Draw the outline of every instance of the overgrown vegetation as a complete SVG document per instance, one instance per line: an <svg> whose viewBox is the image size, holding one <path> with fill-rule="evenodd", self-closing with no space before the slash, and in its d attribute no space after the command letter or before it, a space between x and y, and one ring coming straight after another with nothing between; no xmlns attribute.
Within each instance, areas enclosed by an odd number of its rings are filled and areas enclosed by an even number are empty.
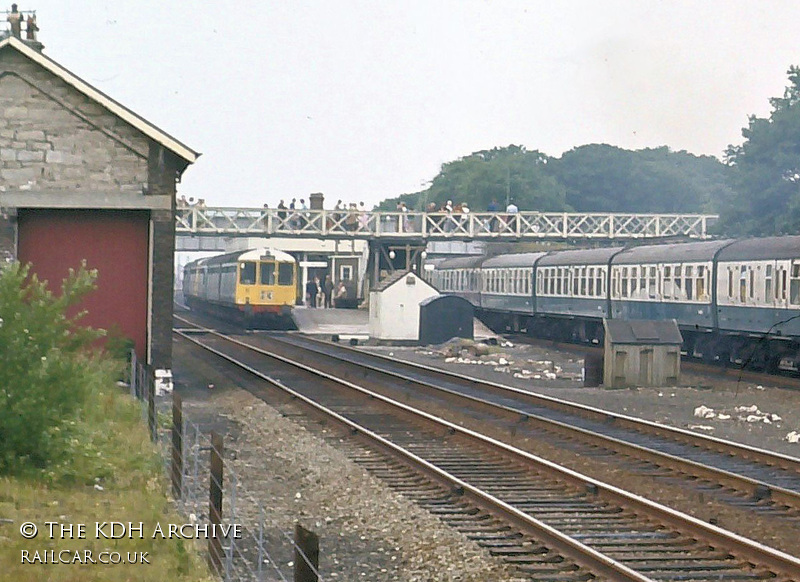
<svg viewBox="0 0 800 582"><path fill-rule="evenodd" d="M106 381L114 363L100 357L88 348L103 332L79 326L81 312L71 318L66 315L70 307L76 305L94 286L96 273L83 268L72 272L63 282L60 294L56 295L27 268L13 262L0 271L0 417L0 474L15 474L33 469L46 469L54 460L63 459L68 452L83 413L94 391Z"/></svg>
<svg viewBox="0 0 800 582"><path fill-rule="evenodd" d="M79 326L81 314L66 316L93 287L96 274L83 268L71 273L56 295L24 267L12 264L0 267L0 571L0 578L25 582L44 580L79 581L168 580L211 580L191 541L148 536L156 524L183 523L170 507L160 457L151 442L138 404L115 385L122 363L99 349L96 342L104 333ZM148 564L60 564L31 562L32 556L49 551L91 551L95 559L104 549L122 553L146 552ZM144 522L144 539L106 540L95 536L95 522ZM49 521L67 524L86 524L85 540L74 536L47 535L44 523ZM21 537L19 529L23 522L38 523L41 535L32 540ZM21 559L25 551L29 557L28 563Z"/></svg>

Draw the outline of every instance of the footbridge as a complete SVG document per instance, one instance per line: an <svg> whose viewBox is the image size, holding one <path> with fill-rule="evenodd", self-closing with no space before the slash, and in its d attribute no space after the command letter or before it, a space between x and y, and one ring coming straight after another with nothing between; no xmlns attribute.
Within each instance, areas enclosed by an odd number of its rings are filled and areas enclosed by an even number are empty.
<svg viewBox="0 0 800 582"><path fill-rule="evenodd" d="M404 241L410 244L420 244L427 241L456 240L517 241L546 239L557 240L603 239L622 240L671 237L709 238L708 229L717 219L716 215L692 214L575 213L521 212L515 214L484 212L455 213L439 212L379 212L348 210L291 210L258 208L194 207L178 208L176 212L177 250L199 250L216 247L208 238L253 237L294 237L324 239L362 239L370 241Z"/></svg>

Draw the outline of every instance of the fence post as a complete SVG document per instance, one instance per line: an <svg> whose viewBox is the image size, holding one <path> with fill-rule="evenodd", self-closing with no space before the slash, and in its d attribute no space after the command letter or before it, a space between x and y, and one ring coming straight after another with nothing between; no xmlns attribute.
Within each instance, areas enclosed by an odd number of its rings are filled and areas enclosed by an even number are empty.
<svg viewBox="0 0 800 582"><path fill-rule="evenodd" d="M158 438L157 431L157 423L155 403L155 378L148 373L147 380L148 416L148 424L150 431L151 440L156 443Z"/></svg>
<svg viewBox="0 0 800 582"><path fill-rule="evenodd" d="M209 564L213 571L218 574L222 572L222 543L217 531L222 519L223 483L223 437L215 432L211 432L210 470L209 509L209 525L213 534L209 538L208 552L209 556Z"/></svg>
<svg viewBox="0 0 800 582"><path fill-rule="evenodd" d="M294 582L318 582L319 546L319 540L317 535L310 531L304 528L299 524L295 524L295 545L294 568Z"/></svg>
<svg viewBox="0 0 800 582"><path fill-rule="evenodd" d="M129 386L130 394L133 398L137 396L137 359L135 350L131 349L129 353L130 357L130 381Z"/></svg>
<svg viewBox="0 0 800 582"><path fill-rule="evenodd" d="M173 391L172 422L172 447L171 472L172 490L174 499L181 499L182 493L183 461L183 444L182 446L183 437L182 400L177 391Z"/></svg>

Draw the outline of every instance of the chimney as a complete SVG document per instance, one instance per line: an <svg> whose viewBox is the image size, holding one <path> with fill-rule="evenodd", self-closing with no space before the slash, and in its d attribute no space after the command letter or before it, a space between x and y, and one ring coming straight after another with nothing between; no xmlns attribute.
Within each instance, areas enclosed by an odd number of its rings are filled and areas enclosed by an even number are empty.
<svg viewBox="0 0 800 582"><path fill-rule="evenodd" d="M39 52L43 51L44 45L36 39L39 29L35 10L23 11L19 11L16 3L6 12L6 21L8 24L8 29L0 33L0 40L12 36L18 39L26 44L30 47Z"/></svg>

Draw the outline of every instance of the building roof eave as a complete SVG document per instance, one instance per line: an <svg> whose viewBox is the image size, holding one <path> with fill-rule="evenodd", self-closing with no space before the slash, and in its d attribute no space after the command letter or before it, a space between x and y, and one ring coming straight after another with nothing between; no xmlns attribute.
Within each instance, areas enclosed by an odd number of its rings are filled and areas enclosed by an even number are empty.
<svg viewBox="0 0 800 582"><path fill-rule="evenodd" d="M148 137L174 153L188 164L194 163L201 154L193 150L121 104L83 80L42 53L35 50L19 39L10 36L0 41L0 49L9 46L55 75L77 90L138 130Z"/></svg>

